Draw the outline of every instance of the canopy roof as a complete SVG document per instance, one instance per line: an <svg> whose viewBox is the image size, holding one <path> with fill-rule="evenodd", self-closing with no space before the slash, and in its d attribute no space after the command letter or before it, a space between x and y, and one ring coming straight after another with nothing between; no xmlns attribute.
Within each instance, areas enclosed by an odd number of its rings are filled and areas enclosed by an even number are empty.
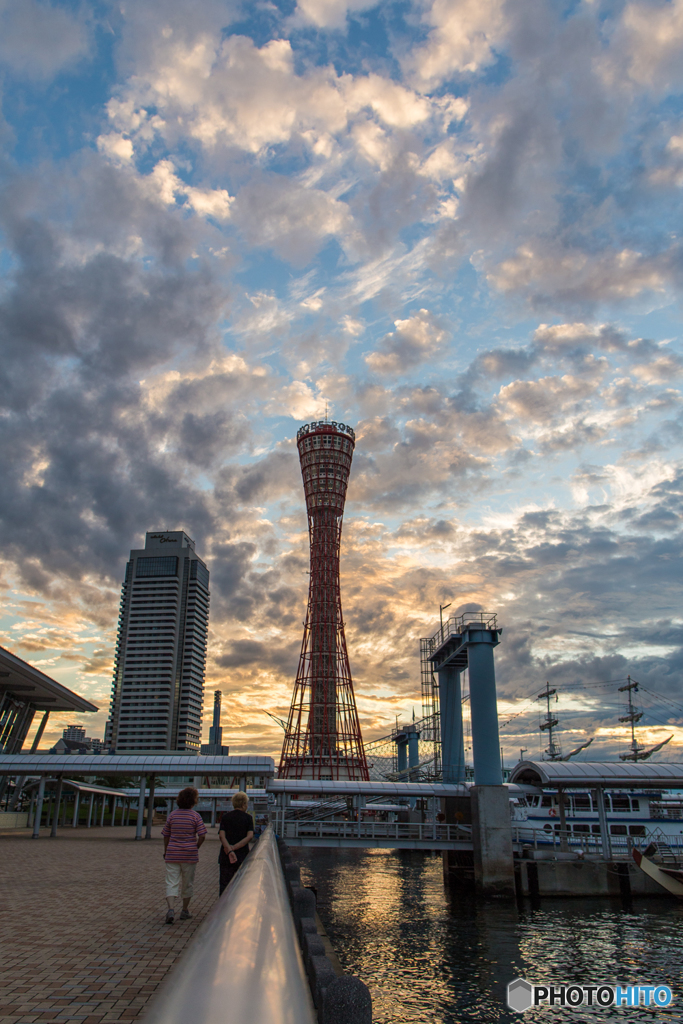
<svg viewBox="0 0 683 1024"><path fill-rule="evenodd" d="M343 798L348 795L380 796L385 795L400 798L411 797L436 798L457 797L469 797L472 784L449 784L414 782L326 780L303 779L273 779L267 782L268 793L307 794L314 794L330 798L337 796ZM509 795L515 795L530 791L535 791L534 787L507 784Z"/></svg>
<svg viewBox="0 0 683 1024"><path fill-rule="evenodd" d="M598 786L612 788L683 788L683 764L658 762L583 762L523 761L516 765L510 774L510 782L544 786L558 786L582 788Z"/></svg>
<svg viewBox="0 0 683 1024"><path fill-rule="evenodd" d="M97 706L91 703L4 648L0 647L0 697L6 692L24 702L29 702L39 710L78 712L95 712L99 710Z"/></svg>
<svg viewBox="0 0 683 1024"><path fill-rule="evenodd" d="M123 775L155 774L163 776L250 775L271 776L275 773L273 758L260 755L227 756L215 755L157 754L148 753L127 755L39 754L28 754L0 755L0 774L42 774Z"/></svg>
<svg viewBox="0 0 683 1024"><path fill-rule="evenodd" d="M82 793L129 798L138 797L138 790L133 788L125 789L118 789L72 780L63 779L62 782L63 789L70 789ZM52 790L57 787L58 781L55 777L54 779L46 779L45 784L45 790ZM25 785L23 789L30 791L39 787L39 781L36 780Z"/></svg>

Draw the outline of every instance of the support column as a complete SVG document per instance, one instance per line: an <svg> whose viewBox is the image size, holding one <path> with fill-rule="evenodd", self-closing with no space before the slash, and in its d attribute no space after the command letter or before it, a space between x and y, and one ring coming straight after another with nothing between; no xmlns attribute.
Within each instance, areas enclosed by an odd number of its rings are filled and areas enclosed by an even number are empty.
<svg viewBox="0 0 683 1024"><path fill-rule="evenodd" d="M87 823L87 828L91 828L92 818L93 814L94 800L94 793L91 793L90 796L88 816Z"/></svg>
<svg viewBox="0 0 683 1024"><path fill-rule="evenodd" d="M601 787L597 787L594 791L598 809L600 829L601 833L602 851L603 860L612 861L612 855L611 842L604 798L604 789Z"/></svg>
<svg viewBox="0 0 683 1024"><path fill-rule="evenodd" d="M80 809L80 790L76 790L74 797L74 810L72 824L72 828L76 828L78 824L79 813Z"/></svg>
<svg viewBox="0 0 683 1024"><path fill-rule="evenodd" d="M36 709L28 700L19 712L15 720L11 731L5 743L4 753L11 754L20 753L26 736L30 728Z"/></svg>
<svg viewBox="0 0 683 1024"><path fill-rule="evenodd" d="M210 827L213 829L216 825L217 803L217 799L213 798L211 802L211 823Z"/></svg>
<svg viewBox="0 0 683 1024"><path fill-rule="evenodd" d="M471 629L467 641L473 754L475 781L476 786L488 785L499 786L503 783L501 762L492 631Z"/></svg>
<svg viewBox="0 0 683 1024"><path fill-rule="evenodd" d="M103 794L101 798L101 805L100 824L99 822L100 827L104 827L104 820L105 816L106 804L107 800L105 795Z"/></svg>
<svg viewBox="0 0 683 1024"><path fill-rule="evenodd" d="M150 778L150 783L147 810L147 818L145 838L151 840L154 809L155 778L153 774Z"/></svg>
<svg viewBox="0 0 683 1024"><path fill-rule="evenodd" d="M52 819L52 824L50 836L52 838L57 836L57 829L59 818L62 797L63 779L60 774L58 777L54 803L54 807Z"/></svg>
<svg viewBox="0 0 683 1024"><path fill-rule="evenodd" d="M473 854L476 889L483 895L514 896L514 872L508 787L502 786L475 786L470 789L472 821Z"/></svg>
<svg viewBox="0 0 683 1024"><path fill-rule="evenodd" d="M558 800L560 824L560 850L563 852L569 852L569 848L566 817L566 795L563 787L558 787Z"/></svg>
<svg viewBox="0 0 683 1024"><path fill-rule="evenodd" d="M408 754L408 746L406 734L402 733L397 736L396 742L397 748L397 764L399 776L399 781L407 782Z"/></svg>
<svg viewBox="0 0 683 1024"><path fill-rule="evenodd" d="M493 650L498 643L499 630L478 623L470 623L463 628L463 643L467 646L475 786L471 788L473 850L476 888L483 894L514 896L514 873L510 811L508 790L503 784L498 721L494 658Z"/></svg>
<svg viewBox="0 0 683 1024"><path fill-rule="evenodd" d="M48 709L44 714L32 743L30 752L35 753L38 749L38 747L44 733L48 720L50 712Z"/></svg>
<svg viewBox="0 0 683 1024"><path fill-rule="evenodd" d="M419 740L420 734L414 725L408 725L406 729L408 744L408 767L416 770L419 765ZM416 781L416 773L409 772L409 777L411 781Z"/></svg>
<svg viewBox="0 0 683 1024"><path fill-rule="evenodd" d="M44 714L31 747L30 754L36 751L45 729L50 713L48 709ZM22 792L26 777L22 776L16 780L15 789L11 807L12 811L17 808ZM26 729L26 734L33 718L33 713Z"/></svg>
<svg viewBox="0 0 683 1024"><path fill-rule="evenodd" d="M45 776L41 776L40 779L36 801L36 806L33 824L33 828L32 839L39 839L39 831L41 822L43 807L45 788Z"/></svg>
<svg viewBox="0 0 683 1024"><path fill-rule="evenodd" d="M142 826L143 822L144 806L146 783L146 776L142 775L140 778L140 784L138 804L137 814L135 839L139 841L142 837Z"/></svg>
<svg viewBox="0 0 683 1024"><path fill-rule="evenodd" d="M28 827L32 827L33 821L34 821L35 807L36 792L35 789L32 791L29 810L28 821L27 820Z"/></svg>
<svg viewBox="0 0 683 1024"><path fill-rule="evenodd" d="M444 784L454 784L465 783L465 773L464 736L462 714L461 671L453 666L447 666L437 670L439 682L439 697L442 751L442 776Z"/></svg>

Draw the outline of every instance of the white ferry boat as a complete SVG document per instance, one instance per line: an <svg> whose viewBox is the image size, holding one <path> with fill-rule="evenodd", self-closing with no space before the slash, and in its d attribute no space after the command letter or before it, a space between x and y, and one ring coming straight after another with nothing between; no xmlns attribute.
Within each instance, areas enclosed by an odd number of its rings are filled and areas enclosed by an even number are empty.
<svg viewBox="0 0 683 1024"><path fill-rule="evenodd" d="M510 772L510 782L527 789L527 793L511 792L511 814L513 830L521 842L556 843L558 832L574 847L600 841L601 827L595 786L604 793L605 814L611 842L616 845L640 845L651 838L683 848L683 794L673 792L666 786L680 784L683 777L680 765L653 763L648 760L669 743L673 735L647 749L637 741L636 726L644 714L632 702L640 684L629 676L618 692L626 694L627 708L619 721L630 725L631 741L628 751L619 754L619 762L577 762L572 759L592 745L592 738L564 755L556 737L559 721L551 706L551 697L558 701L558 691L548 683L536 699L545 701L546 709L539 724L540 733L548 739L542 761L520 763ZM535 792L530 788L537 785L544 790ZM560 805L561 793L564 806Z"/></svg>
<svg viewBox="0 0 683 1024"><path fill-rule="evenodd" d="M683 841L683 797L662 791L621 789L604 792L605 807L610 836L624 843L629 836L641 845L643 840L655 838L676 838L678 845ZM560 832L560 798L557 790L546 790L541 794L517 795L511 799L512 824L521 842L543 842L542 832L546 834L548 842L554 842L554 833ZM565 829L568 838L580 843L591 836L599 838L601 833L596 796L591 790L578 790L564 791Z"/></svg>

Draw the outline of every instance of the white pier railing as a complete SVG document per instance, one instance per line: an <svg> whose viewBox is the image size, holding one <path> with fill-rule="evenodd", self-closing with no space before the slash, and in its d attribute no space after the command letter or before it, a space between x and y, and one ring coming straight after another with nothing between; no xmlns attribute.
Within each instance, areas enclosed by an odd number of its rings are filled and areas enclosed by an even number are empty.
<svg viewBox="0 0 683 1024"><path fill-rule="evenodd" d="M443 824L432 821L420 823L352 821L304 820L289 820L278 817L274 823L277 834L290 843L325 845L372 845L402 848L447 849L466 848L471 845L471 831L466 827L455 824Z"/></svg>
<svg viewBox="0 0 683 1024"><path fill-rule="evenodd" d="M145 1014L145 1024L225 1024L229 1021L241 1024L315 1024L316 1017L305 972L274 835L268 827L229 887L215 904L177 965L169 975Z"/></svg>
<svg viewBox="0 0 683 1024"><path fill-rule="evenodd" d="M524 848L537 850L551 850L555 852L568 852L580 855L604 857L601 835L595 834L584 834L558 830L548 831L513 825L512 830L513 846L516 852L523 852ZM610 835L609 840L610 850L607 858L617 860L631 860L633 847L644 849L652 842L671 851L675 859L683 861L683 836L667 836L657 829L645 836L638 837Z"/></svg>

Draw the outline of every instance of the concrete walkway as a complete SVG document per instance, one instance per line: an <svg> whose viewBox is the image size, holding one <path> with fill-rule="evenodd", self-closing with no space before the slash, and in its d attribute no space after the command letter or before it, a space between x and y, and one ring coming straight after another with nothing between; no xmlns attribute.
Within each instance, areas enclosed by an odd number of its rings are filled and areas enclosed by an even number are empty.
<svg viewBox="0 0 683 1024"><path fill-rule="evenodd" d="M179 922L180 900L176 899L176 923L171 927L164 924L165 910L163 847L159 827L154 827L151 841L134 841L134 828L62 829L54 840L43 829L40 840L32 841L27 830L0 836L0 1024L65 1024L71 1022L133 1021L143 1013L146 1004L178 958L218 896L218 831L212 829L200 852L190 921Z"/></svg>

